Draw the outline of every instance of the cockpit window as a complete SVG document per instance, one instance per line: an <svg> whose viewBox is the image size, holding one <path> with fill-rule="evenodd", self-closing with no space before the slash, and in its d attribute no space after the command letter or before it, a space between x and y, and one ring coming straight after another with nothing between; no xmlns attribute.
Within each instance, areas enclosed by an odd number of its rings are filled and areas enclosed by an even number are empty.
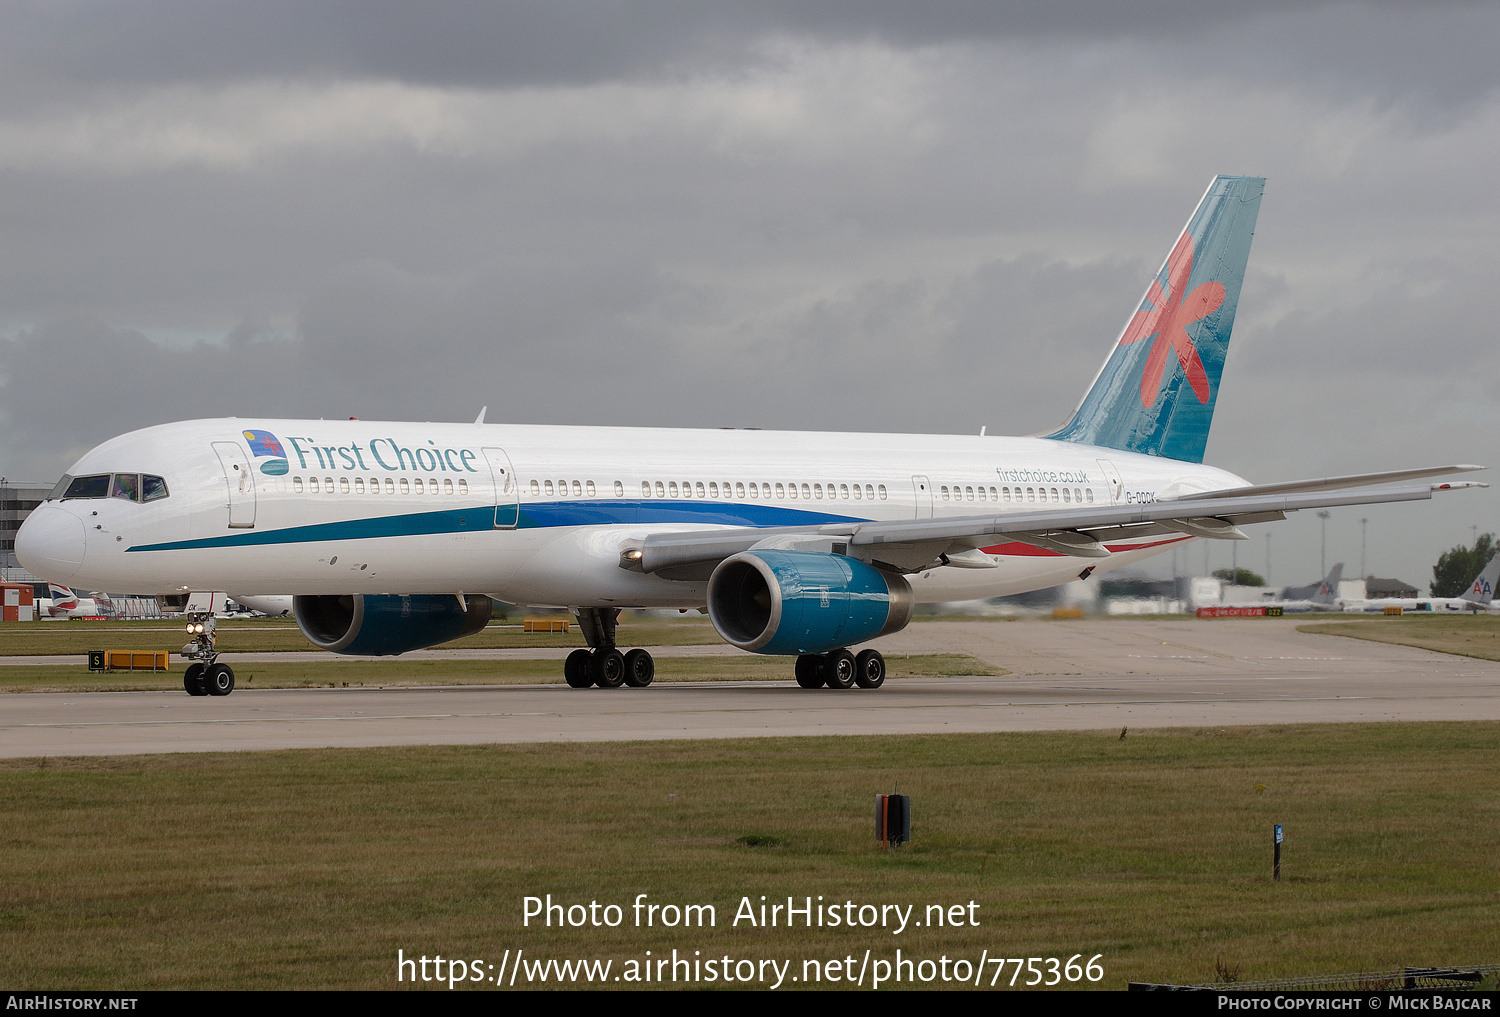
<svg viewBox="0 0 1500 1017"><path fill-rule="evenodd" d="M110 474L77 477L73 479L63 495L64 499L79 499L104 498L108 496L110 487Z"/></svg>
<svg viewBox="0 0 1500 1017"><path fill-rule="evenodd" d="M111 497L120 498L133 501L140 501L140 474L115 474L111 490Z"/></svg>
<svg viewBox="0 0 1500 1017"><path fill-rule="evenodd" d="M52 490L48 499L99 499L111 497L140 502L148 502L170 496L167 486L162 477L130 473L126 474L105 474L76 477L65 475Z"/></svg>

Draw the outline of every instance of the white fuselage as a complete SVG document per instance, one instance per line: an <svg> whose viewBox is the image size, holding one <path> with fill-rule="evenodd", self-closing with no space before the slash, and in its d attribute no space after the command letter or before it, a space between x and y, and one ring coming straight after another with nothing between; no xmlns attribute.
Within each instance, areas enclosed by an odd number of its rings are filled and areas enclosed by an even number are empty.
<svg viewBox="0 0 1500 1017"><path fill-rule="evenodd" d="M697 607L705 603L707 583L673 580L620 568L621 551L650 534L862 520L900 520L1142 503L1195 491L1246 486L1245 480L1213 467L1046 439L967 436L462 424L219 419L168 424L121 435L84 455L69 475L150 473L165 479L167 496L145 501L108 497L49 500L35 511L17 548L48 580L141 594L224 589L247 594L476 593L513 603L573 607ZM1161 533L1107 545L1111 557L1086 561L1010 541L983 548L998 568L935 568L908 577L919 602L985 598L1052 586L1073 579L1089 564L1105 569L1131 563L1193 538ZM247 428L279 438L286 469L246 440Z"/></svg>

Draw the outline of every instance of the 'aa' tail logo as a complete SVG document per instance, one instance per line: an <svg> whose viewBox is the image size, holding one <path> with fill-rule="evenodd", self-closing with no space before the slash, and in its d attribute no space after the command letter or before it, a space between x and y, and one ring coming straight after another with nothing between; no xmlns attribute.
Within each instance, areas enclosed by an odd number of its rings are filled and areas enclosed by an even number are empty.
<svg viewBox="0 0 1500 1017"><path fill-rule="evenodd" d="M1207 404L1211 393L1209 378L1186 327L1214 313L1224 302L1226 293L1223 284L1213 281L1201 284L1183 297L1193 269L1194 249L1191 235L1185 230L1169 256L1167 270L1167 293L1158 278L1152 281L1146 298L1152 306L1136 312L1119 343L1123 346L1156 336L1143 369L1141 384L1141 404L1148 409L1157 401L1165 372L1169 350L1174 353L1198 401Z"/></svg>

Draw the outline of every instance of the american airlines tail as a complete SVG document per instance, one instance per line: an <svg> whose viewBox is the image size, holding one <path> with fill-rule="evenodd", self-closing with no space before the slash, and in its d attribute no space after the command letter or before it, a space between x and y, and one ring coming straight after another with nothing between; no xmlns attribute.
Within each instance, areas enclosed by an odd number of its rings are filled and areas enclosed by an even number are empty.
<svg viewBox="0 0 1500 1017"><path fill-rule="evenodd" d="M1497 581L1500 581L1500 554L1496 554L1490 561L1473 582L1468 592L1463 595L1461 599L1479 606L1489 605L1492 601Z"/></svg>
<svg viewBox="0 0 1500 1017"><path fill-rule="evenodd" d="M1070 422L1046 437L1197 463L1202 463L1264 184L1264 177L1218 176L1209 187Z"/></svg>

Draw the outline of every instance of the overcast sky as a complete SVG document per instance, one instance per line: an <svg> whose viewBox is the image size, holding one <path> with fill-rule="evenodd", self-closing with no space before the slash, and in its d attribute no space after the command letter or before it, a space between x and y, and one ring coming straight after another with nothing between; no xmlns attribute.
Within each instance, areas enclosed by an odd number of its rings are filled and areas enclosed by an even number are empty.
<svg viewBox="0 0 1500 1017"><path fill-rule="evenodd" d="M1206 458L1257 482L1455 462L1500 466L1500 198L1499 5L1474 3L708 3L87 2L0 3L0 474L50 483L91 445L139 425L213 415L469 420L486 404L489 421L1030 434L1069 416L1205 187L1217 172L1269 178ZM1358 575L1363 517L1368 517L1368 570L1425 585L1438 552L1500 525L1500 493L1484 490L1399 507L1333 510L1326 555ZM1252 530L1239 562L1264 572L1269 529L1274 582L1312 582L1318 572L1319 522L1310 516ZM1215 544L1212 567L1229 564L1227 544Z"/></svg>

